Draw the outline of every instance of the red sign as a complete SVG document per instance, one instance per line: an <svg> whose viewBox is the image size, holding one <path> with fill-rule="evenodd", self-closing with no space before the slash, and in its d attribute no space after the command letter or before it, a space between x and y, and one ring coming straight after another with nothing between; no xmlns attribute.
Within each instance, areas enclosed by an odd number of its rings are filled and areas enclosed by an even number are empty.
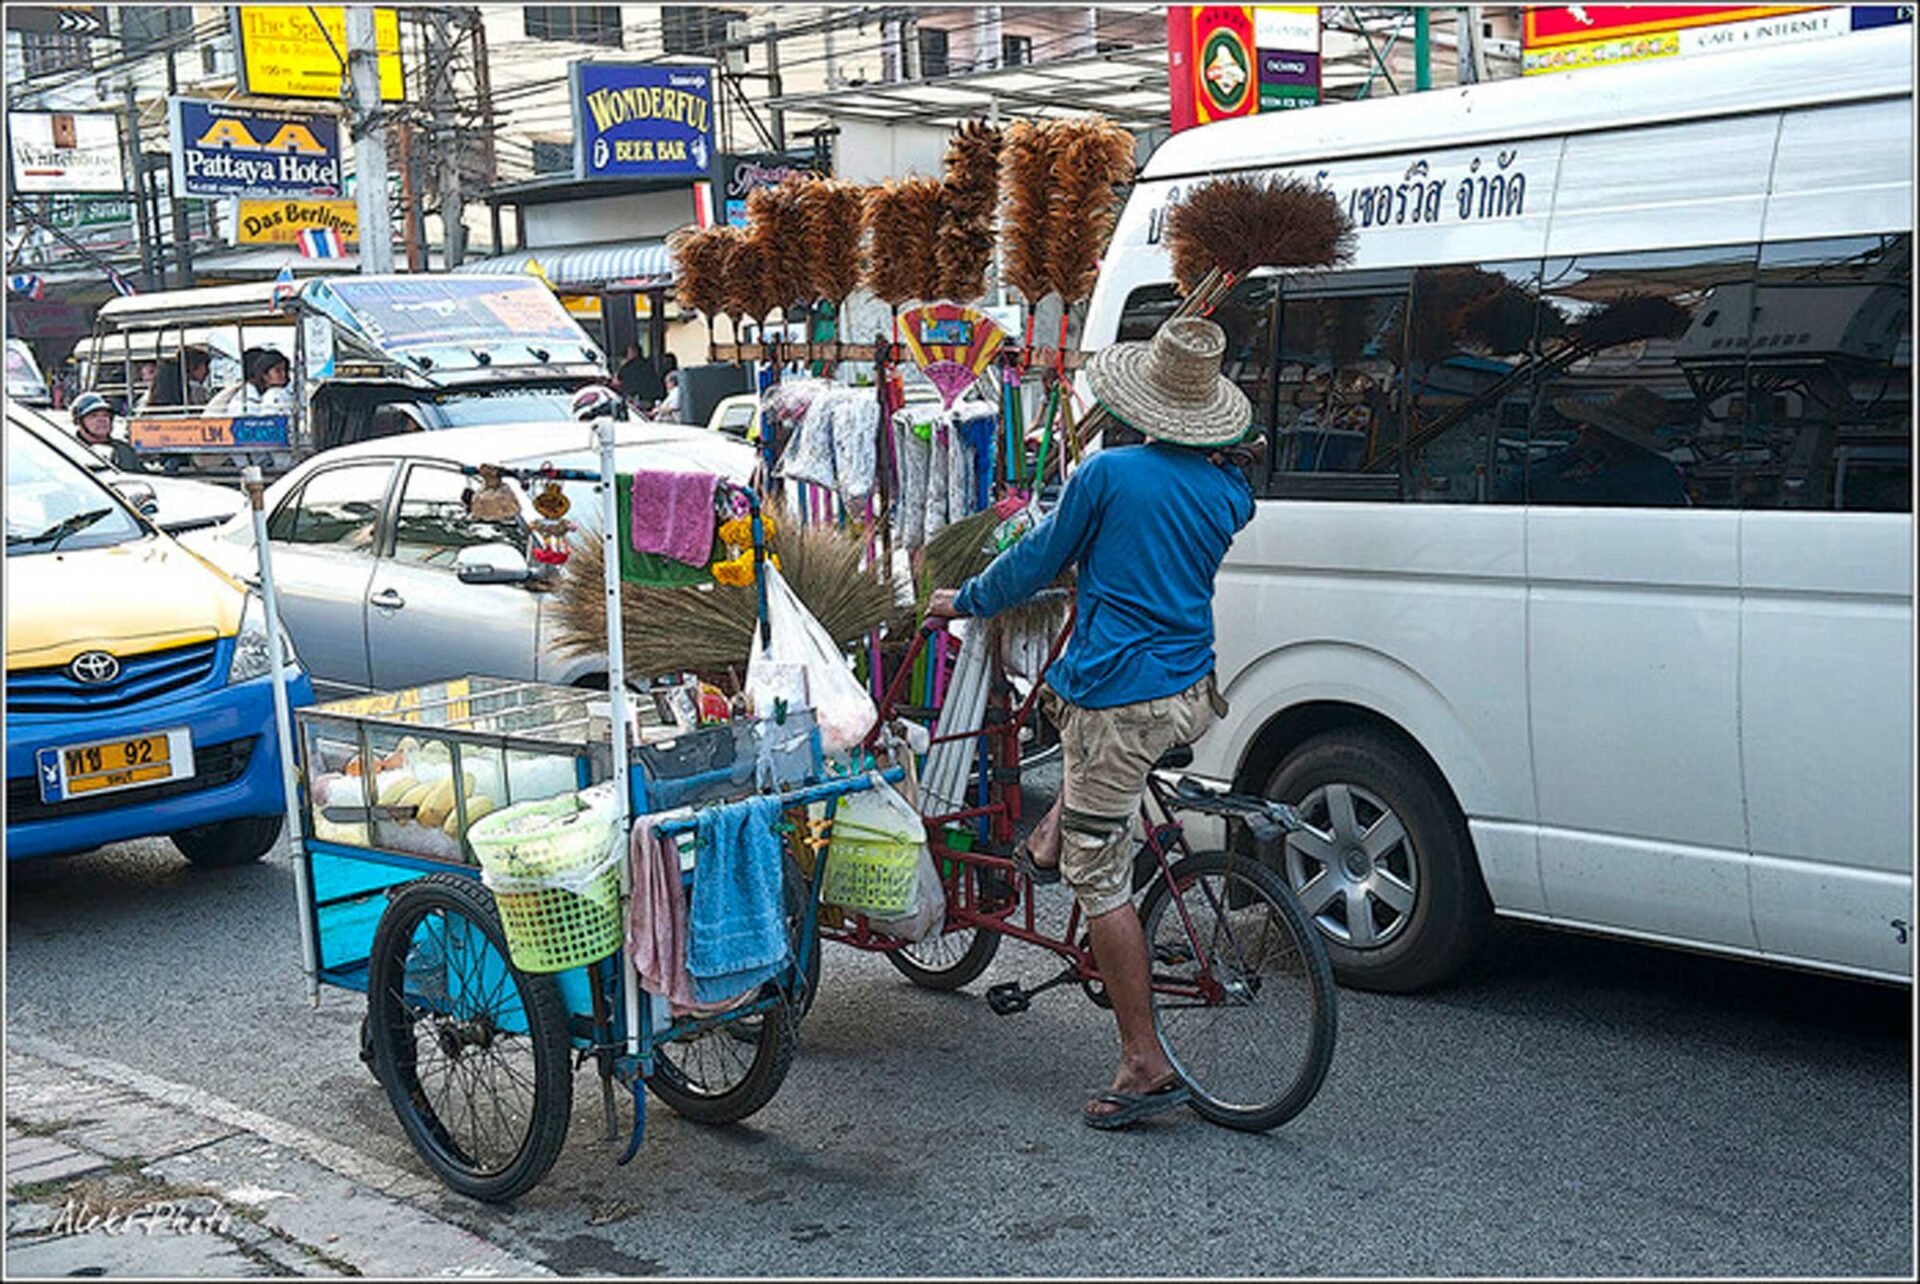
<svg viewBox="0 0 1920 1284"><path fill-rule="evenodd" d="M1524 46L1531 49L1574 43L1786 15L1829 6L1813 6L1588 5L1584 6L1529 6L1525 11Z"/></svg>

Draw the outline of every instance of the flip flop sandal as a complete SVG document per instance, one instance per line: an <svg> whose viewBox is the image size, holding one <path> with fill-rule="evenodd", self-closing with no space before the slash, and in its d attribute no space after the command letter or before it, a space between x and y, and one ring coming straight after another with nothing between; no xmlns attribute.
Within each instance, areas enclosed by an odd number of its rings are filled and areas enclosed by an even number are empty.
<svg viewBox="0 0 1920 1284"><path fill-rule="evenodd" d="M1046 866L1039 865L1034 861L1030 849L1022 842L1013 850L1013 860L1017 871L1036 885L1059 883L1061 877L1058 865Z"/></svg>
<svg viewBox="0 0 1920 1284"><path fill-rule="evenodd" d="M1098 1094L1083 1112L1083 1122L1090 1127L1102 1130L1119 1129L1188 1103L1193 1095L1188 1086L1176 1078L1149 1092L1133 1093L1108 1090ZM1101 1103L1120 1107L1110 1112L1096 1112L1090 1108Z"/></svg>

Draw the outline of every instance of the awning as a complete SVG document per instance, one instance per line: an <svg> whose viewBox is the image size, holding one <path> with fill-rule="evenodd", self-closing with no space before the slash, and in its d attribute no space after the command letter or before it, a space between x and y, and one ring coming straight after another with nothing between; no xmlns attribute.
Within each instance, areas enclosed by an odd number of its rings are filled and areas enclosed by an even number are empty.
<svg viewBox="0 0 1920 1284"><path fill-rule="evenodd" d="M454 273L527 273L529 261L536 261L552 287L559 293L593 293L601 291L635 291L667 287L673 280L673 261L664 241L657 240L600 246L533 248L461 264Z"/></svg>

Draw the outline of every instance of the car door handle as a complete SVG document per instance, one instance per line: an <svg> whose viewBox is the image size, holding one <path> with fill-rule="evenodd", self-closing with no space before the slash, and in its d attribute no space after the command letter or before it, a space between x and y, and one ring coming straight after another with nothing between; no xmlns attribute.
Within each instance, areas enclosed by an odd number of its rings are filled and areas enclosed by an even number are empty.
<svg viewBox="0 0 1920 1284"><path fill-rule="evenodd" d="M404 598L395 590L388 588L373 594L369 600L373 606L385 609L399 609L404 607L405 603Z"/></svg>

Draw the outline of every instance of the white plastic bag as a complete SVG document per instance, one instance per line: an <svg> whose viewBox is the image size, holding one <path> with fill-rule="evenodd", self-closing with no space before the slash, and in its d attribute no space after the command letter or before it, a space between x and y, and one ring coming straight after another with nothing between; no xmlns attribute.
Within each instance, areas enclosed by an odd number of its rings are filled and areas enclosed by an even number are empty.
<svg viewBox="0 0 1920 1284"><path fill-rule="evenodd" d="M764 569L771 637L771 646L762 646L761 629L755 628L747 673L746 694L754 710L763 717L772 713L775 694L791 689L791 669L776 666L802 665L824 752L840 754L860 744L879 717L873 699L853 673L844 654L788 586L778 570L769 564Z"/></svg>
<svg viewBox="0 0 1920 1284"><path fill-rule="evenodd" d="M787 480L802 481L829 488L835 485L835 463L831 408L833 397L831 392L823 392L814 397L799 426L785 446L777 471Z"/></svg>

